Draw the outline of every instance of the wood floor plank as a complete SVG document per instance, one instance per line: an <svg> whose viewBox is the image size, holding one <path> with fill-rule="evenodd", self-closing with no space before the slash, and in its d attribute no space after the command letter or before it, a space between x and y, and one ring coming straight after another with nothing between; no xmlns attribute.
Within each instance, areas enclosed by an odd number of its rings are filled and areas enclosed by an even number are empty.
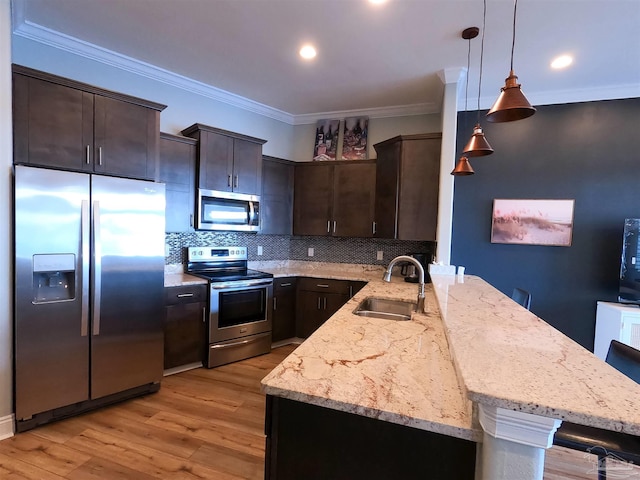
<svg viewBox="0 0 640 480"><path fill-rule="evenodd" d="M159 392L141 397L31 430L0 442L0 480L196 480L262 480L264 476L264 396L260 391L260 380L298 346L292 345L274 349L271 353L213 369L200 368L165 377ZM546 453L544 480L596 480L594 458L579 452L552 446ZM640 480L640 466L634 466L626 478Z"/></svg>
<svg viewBox="0 0 640 480"><path fill-rule="evenodd" d="M33 435L26 434L24 435L17 435L4 442L0 442L0 453L17 460L26 461L35 466L41 468L57 475L64 476L91 458L91 455L83 454L60 444L49 442Z"/></svg>
<svg viewBox="0 0 640 480"><path fill-rule="evenodd" d="M0 477L4 480L63 480L67 477L60 476L49 471L38 467L34 465L29 461L23 461L4 454L5 453L0 453ZM2 441L6 442L7 440Z"/></svg>

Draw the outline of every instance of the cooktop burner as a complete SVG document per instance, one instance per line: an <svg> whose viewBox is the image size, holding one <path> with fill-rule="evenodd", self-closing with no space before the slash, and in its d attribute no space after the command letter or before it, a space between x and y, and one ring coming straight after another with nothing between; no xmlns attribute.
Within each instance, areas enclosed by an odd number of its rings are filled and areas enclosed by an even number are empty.
<svg viewBox="0 0 640 480"><path fill-rule="evenodd" d="M247 247L228 246L224 247L210 246L212 247L188 247L188 255L187 272L193 275L199 276L208 280L212 283L219 282L229 282L259 279L274 278L272 274L247 268Z"/></svg>

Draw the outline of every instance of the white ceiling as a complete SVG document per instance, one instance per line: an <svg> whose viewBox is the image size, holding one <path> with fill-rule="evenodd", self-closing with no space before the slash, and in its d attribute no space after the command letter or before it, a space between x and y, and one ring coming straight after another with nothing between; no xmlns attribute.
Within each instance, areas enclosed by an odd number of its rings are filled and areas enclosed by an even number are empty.
<svg viewBox="0 0 640 480"><path fill-rule="evenodd" d="M366 0L13 0L14 33L84 53L92 50L94 57L109 56L127 65L155 71L162 77L199 85L223 96L230 103L247 101L297 122L333 112L406 113L439 112L444 88L437 72L446 72L449 78L466 70L468 43L460 37L463 28L483 25L483 0L389 0L382 6L373 6ZM518 5L514 67L525 93L533 105L640 96L640 0L519 0ZM484 45L481 108L489 108L509 72L514 0L487 0L486 29ZM471 62L468 104L471 111L477 108L481 35L471 41ZM576 58L571 68L555 72L548 66L553 57L568 52ZM303 42L314 42L319 52L314 62L302 62L297 53ZM460 105L464 109L464 87Z"/></svg>

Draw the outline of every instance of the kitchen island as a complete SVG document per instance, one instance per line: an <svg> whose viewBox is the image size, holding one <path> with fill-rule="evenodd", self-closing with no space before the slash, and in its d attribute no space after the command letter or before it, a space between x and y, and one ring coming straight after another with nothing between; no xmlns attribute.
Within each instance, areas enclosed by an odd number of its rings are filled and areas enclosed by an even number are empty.
<svg viewBox="0 0 640 480"><path fill-rule="evenodd" d="M267 478L292 478L282 474L291 466L291 454L297 442L303 442L305 421L299 421L299 438L293 424L278 430L287 415L312 418L319 439L358 440L346 416L332 417L337 413L398 426L403 430L387 433L405 450L403 432L409 437L417 430L429 433L413 448L422 449L427 472L434 473L433 457L452 463L452 451L460 452L457 462L466 474L453 478L468 478L468 464L479 472L477 478L497 480L511 478L528 479L541 478L545 453L561 420L640 435L640 387L478 277L435 276L427 289L427 314L414 314L408 323L362 317L352 314L359 302L368 297L414 300L418 287L394 277L390 284L381 281L382 269L357 276L337 268L335 278L364 280L363 275L371 278L366 286L263 380L263 390L268 396L267 427ZM300 443L300 451L319 464L333 463L342 450L317 443L314 450ZM364 424L360 440L366 445L376 445L375 429ZM379 460L379 450L367 456L365 448L359 448L361 462L372 464ZM341 465L336 462L334 478L370 478L365 476L340 477ZM475 464L468 448L469 442L479 451ZM392 466L398 457L390 454L383 459ZM338 426L349 426L347 436ZM343 448L345 458L355 453ZM455 440L451 443L442 442L440 437ZM318 269L318 277L329 273ZM436 473L432 478L448 478Z"/></svg>

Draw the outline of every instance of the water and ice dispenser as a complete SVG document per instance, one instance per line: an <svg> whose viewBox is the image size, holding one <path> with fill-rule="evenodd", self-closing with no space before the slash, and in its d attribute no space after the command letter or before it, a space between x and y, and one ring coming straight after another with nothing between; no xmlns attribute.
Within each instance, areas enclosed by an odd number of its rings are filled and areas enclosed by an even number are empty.
<svg viewBox="0 0 640 480"><path fill-rule="evenodd" d="M73 300L75 297L76 285L76 261L75 254L37 254L33 256L33 304Z"/></svg>

